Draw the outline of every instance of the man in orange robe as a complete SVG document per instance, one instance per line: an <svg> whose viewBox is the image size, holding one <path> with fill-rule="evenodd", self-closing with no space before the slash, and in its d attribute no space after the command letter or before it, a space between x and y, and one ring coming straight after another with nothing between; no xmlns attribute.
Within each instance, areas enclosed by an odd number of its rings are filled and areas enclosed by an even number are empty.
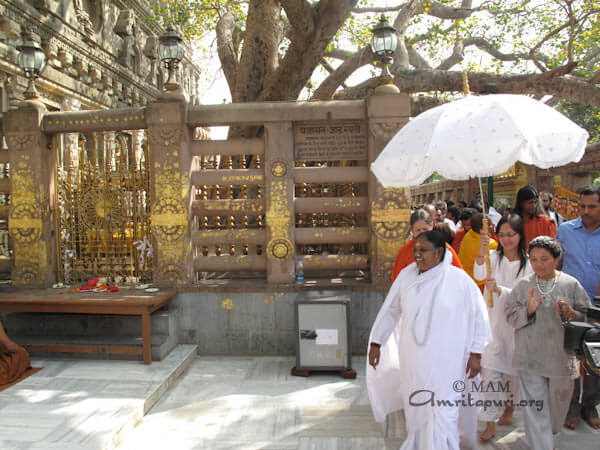
<svg viewBox="0 0 600 450"><path fill-rule="evenodd" d="M30 366L29 356L24 348L16 344L8 338L0 322L0 386L13 382L20 378L23 374Z"/></svg>

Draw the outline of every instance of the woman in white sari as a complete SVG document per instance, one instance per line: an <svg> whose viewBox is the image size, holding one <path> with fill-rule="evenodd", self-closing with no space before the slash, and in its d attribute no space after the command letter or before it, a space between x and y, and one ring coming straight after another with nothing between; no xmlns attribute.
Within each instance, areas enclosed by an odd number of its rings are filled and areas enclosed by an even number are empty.
<svg viewBox="0 0 600 450"><path fill-rule="evenodd" d="M519 278L532 273L527 254L523 221L519 214L501 218L495 231L500 244L495 251L489 251L489 237L484 234L480 235L480 249L474 265L474 277L478 280L487 280L483 298L487 301L489 292L493 292L493 307L487 306L493 338L486 344L482 359L482 368L483 386L490 387L484 390L485 408L480 416L481 420L486 421L486 428L480 436L482 443L494 438L497 420L499 425L512 425L513 404L518 403L518 387L519 383L517 370L513 368L512 361L514 350L514 328L507 323L503 307L513 287ZM490 254L491 276L487 277L484 257L488 250Z"/></svg>
<svg viewBox="0 0 600 450"><path fill-rule="evenodd" d="M489 331L487 312L481 293L470 277L462 270L452 266L450 253L446 251L441 233L435 230L420 234L415 240L414 249L415 262L403 269L394 282L371 330L367 371L367 386L376 421L384 421L387 414L404 408L408 436L401 449L459 450L459 407L468 402L465 386L465 372L470 379L480 371L480 359Z"/></svg>

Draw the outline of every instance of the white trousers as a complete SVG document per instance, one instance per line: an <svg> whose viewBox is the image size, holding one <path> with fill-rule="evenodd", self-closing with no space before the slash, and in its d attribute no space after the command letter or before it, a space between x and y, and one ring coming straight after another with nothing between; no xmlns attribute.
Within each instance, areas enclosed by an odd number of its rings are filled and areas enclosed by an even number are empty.
<svg viewBox="0 0 600 450"><path fill-rule="evenodd" d="M562 429L568 410L573 388L574 380L570 377L544 377L520 371L520 394L526 434L529 444L533 450L551 450L559 444L554 441Z"/></svg>
<svg viewBox="0 0 600 450"><path fill-rule="evenodd" d="M494 422L500 418L503 413L506 406L517 406L519 403L519 380L518 376L512 376L502 372L491 369L482 368L481 372L483 380L484 398L484 407L479 417L480 421L490 422Z"/></svg>

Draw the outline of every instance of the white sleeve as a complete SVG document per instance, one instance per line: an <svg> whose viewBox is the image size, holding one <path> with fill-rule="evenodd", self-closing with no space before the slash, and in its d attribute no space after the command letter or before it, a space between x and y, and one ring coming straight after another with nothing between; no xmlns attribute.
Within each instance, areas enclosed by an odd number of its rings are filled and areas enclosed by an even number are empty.
<svg viewBox="0 0 600 450"><path fill-rule="evenodd" d="M471 289L472 300L474 303L474 313L473 317L474 323L474 331L472 343L469 352L482 354L485 346L485 345L489 339L491 334L487 307L480 291L474 283Z"/></svg>
<svg viewBox="0 0 600 450"><path fill-rule="evenodd" d="M481 265L477 263L477 258L476 258L474 263L473 270L473 275L475 279L481 281L486 279L487 275L487 271L485 263L485 259L483 264L481 264ZM490 252L490 258L493 259L493 255L491 251Z"/></svg>
<svg viewBox="0 0 600 450"><path fill-rule="evenodd" d="M400 318L401 314L401 301L400 297L399 286L393 286L397 283L394 283L379 311L371 331L369 342L374 342L383 345L387 342Z"/></svg>

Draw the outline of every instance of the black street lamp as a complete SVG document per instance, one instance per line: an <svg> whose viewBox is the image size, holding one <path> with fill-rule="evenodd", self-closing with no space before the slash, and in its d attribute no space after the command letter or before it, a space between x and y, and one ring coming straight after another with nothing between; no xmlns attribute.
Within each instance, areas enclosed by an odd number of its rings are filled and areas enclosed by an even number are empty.
<svg viewBox="0 0 600 450"><path fill-rule="evenodd" d="M371 46L373 53L378 56L382 64L382 69L381 78L391 78L391 74L389 70L389 64L393 61L392 57L397 47L397 40L396 29L388 23L384 15L382 14L376 26L372 30L373 38L372 36Z"/></svg>
<svg viewBox="0 0 600 450"><path fill-rule="evenodd" d="M163 62L164 66L168 71L168 79L164 85L165 91L178 91L179 85L175 80L175 72L179 63L184 57L184 53L183 40L170 24L164 33L159 38L159 59Z"/></svg>
<svg viewBox="0 0 600 450"><path fill-rule="evenodd" d="M32 100L37 98L38 94L35 87L35 80L45 68L46 62L46 58L40 44L42 42L38 36L30 32L25 32L22 36L22 40L21 44L17 46L17 50L19 50L18 63L28 81L28 86L23 96L28 100Z"/></svg>

